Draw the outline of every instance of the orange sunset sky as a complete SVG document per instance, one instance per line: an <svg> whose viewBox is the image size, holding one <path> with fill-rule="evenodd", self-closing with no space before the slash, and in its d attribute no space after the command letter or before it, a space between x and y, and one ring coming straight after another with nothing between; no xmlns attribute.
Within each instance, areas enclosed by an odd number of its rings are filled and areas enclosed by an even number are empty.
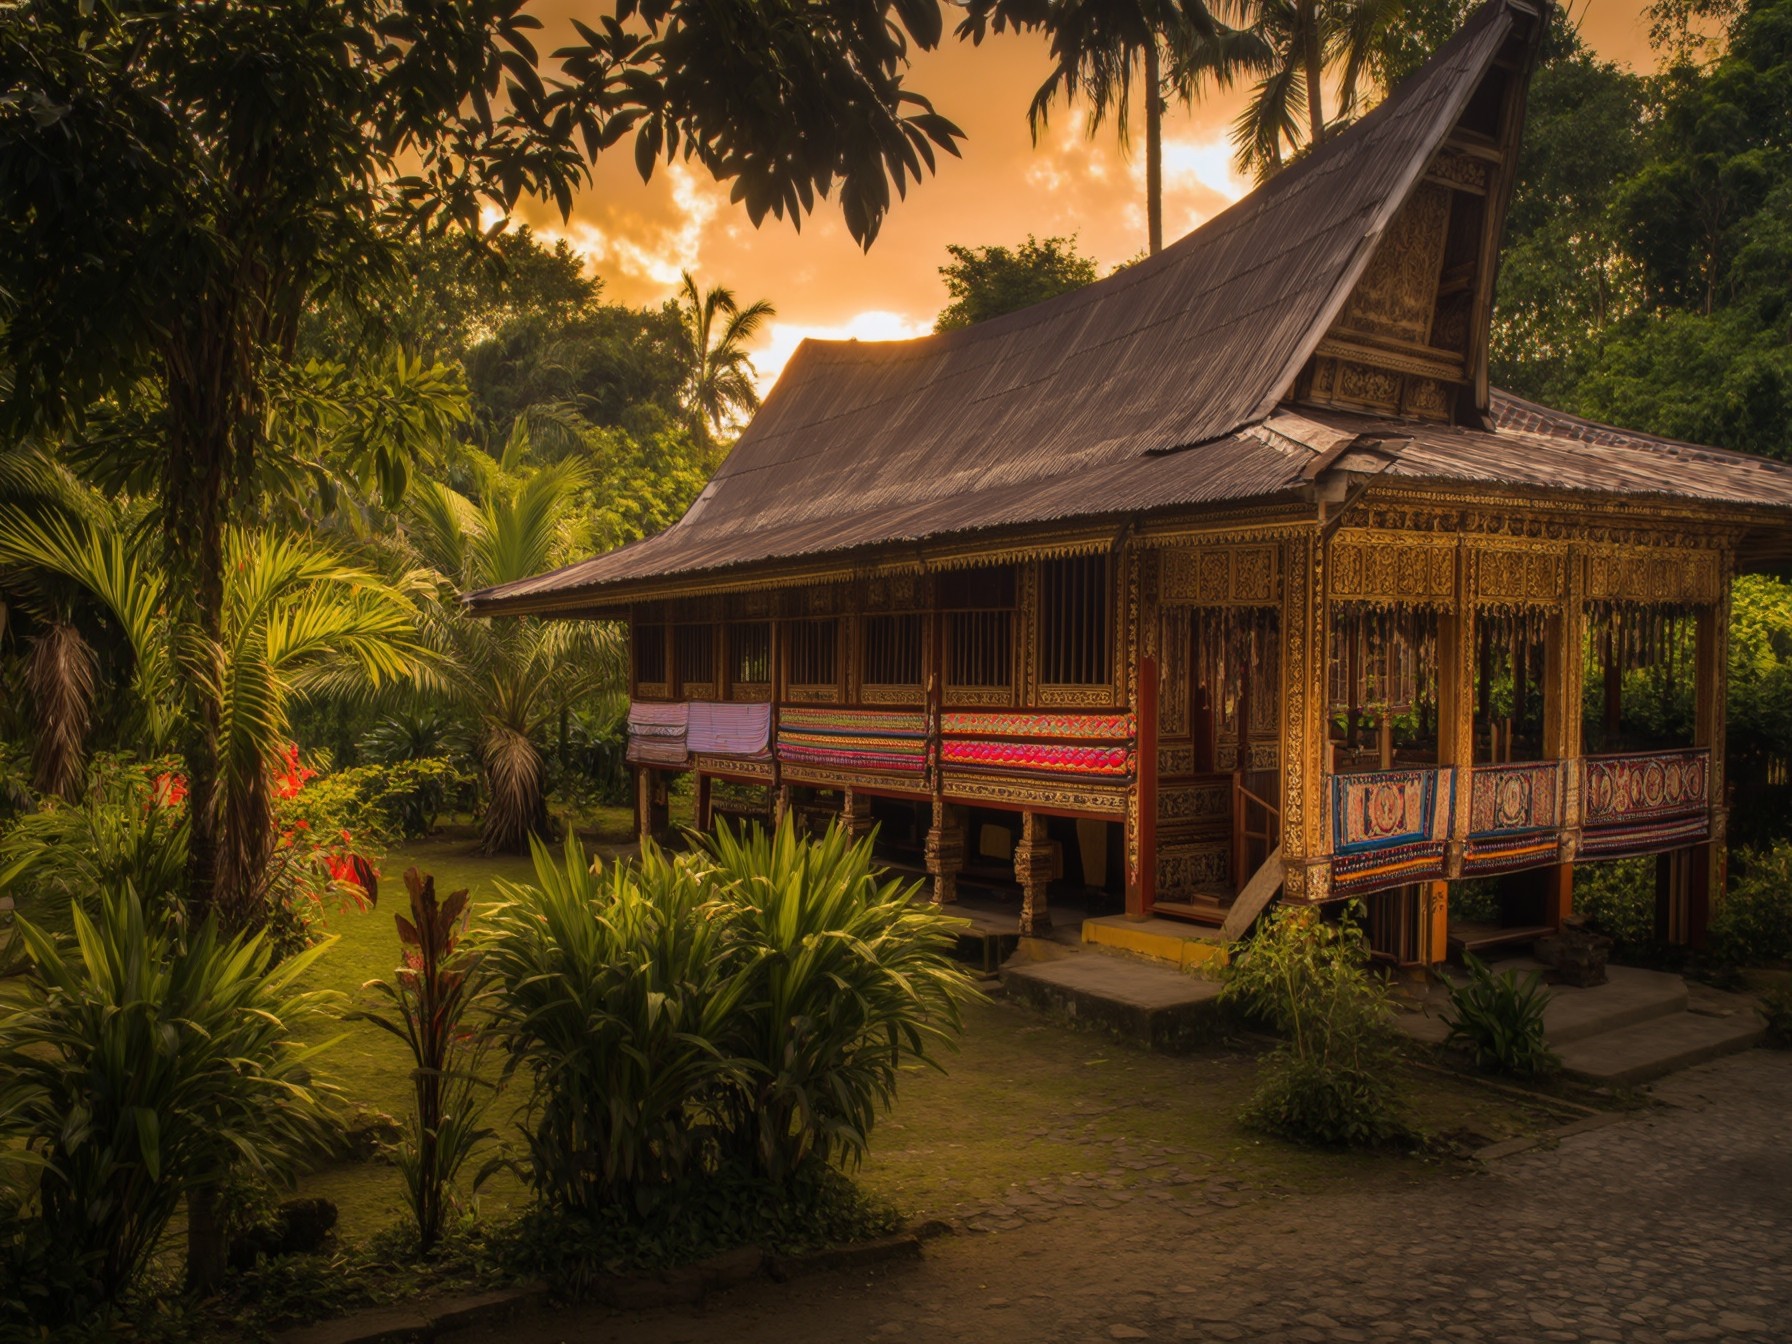
<svg viewBox="0 0 1792 1344"><path fill-rule="evenodd" d="M1044 38L1009 35L972 47L948 37L939 51L919 54L906 83L968 133L961 160L942 155L939 171L897 205L868 254L855 247L832 204L824 204L800 229L769 218L759 230L700 169L661 165L650 183L641 183L626 145L604 156L568 221L533 203L521 213L542 234L567 237L615 301L647 305L671 296L681 269L691 269L702 285L728 284L743 301L768 298L779 311L754 353L762 385L768 387L802 337L893 339L927 332L947 296L938 272L948 244L1011 244L1033 235L1072 235L1106 270L1145 249L1142 159L1123 154L1110 125L1089 139L1082 110L1059 106L1038 146L1031 141L1024 110L1049 68ZM1243 95L1236 93L1168 113L1165 132L1165 237L1172 240L1195 228L1249 188L1231 165L1228 125ZM1641 0L1587 0L1581 33L1599 55L1641 68L1653 63ZM567 14L593 19L607 7L573 0L543 0L537 11L547 25L550 50Z"/></svg>

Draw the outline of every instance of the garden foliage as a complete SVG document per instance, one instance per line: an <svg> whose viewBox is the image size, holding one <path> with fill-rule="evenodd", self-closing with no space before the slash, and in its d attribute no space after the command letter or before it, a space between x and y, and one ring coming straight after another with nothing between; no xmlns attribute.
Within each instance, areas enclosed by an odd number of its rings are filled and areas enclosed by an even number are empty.
<svg viewBox="0 0 1792 1344"><path fill-rule="evenodd" d="M1715 908L1708 931L1708 954L1720 966L1753 966L1792 962L1792 841L1782 841L1769 848L1742 851L1732 866L1728 891Z"/></svg>
<svg viewBox="0 0 1792 1344"><path fill-rule="evenodd" d="M133 891L123 888L105 893L93 915L76 903L72 951L24 917L14 924L28 963L0 1018L0 1155L27 1164L25 1198L0 1261L0 1298L41 1320L73 1319L97 1304L114 1302L139 1280L181 1201L241 1179L277 1184L288 1180L328 1144L328 1088L310 1078L324 993L295 988L322 947L276 962L265 935L222 938L210 920L186 936L148 911Z"/></svg>
<svg viewBox="0 0 1792 1344"><path fill-rule="evenodd" d="M1247 1125L1297 1141L1330 1146L1381 1146L1409 1139L1396 1079L1398 1056L1386 987L1369 973L1369 952L1365 936L1349 912L1338 922L1326 921L1316 909L1284 906L1269 913L1252 940L1235 945L1222 998L1284 1037L1263 1063L1259 1088L1242 1115Z"/></svg>
<svg viewBox="0 0 1792 1344"><path fill-rule="evenodd" d="M484 944L513 1068L525 1070L533 1084L525 1175L551 1211L587 1217L646 1218L669 1199L727 1173L780 1187L863 1153L876 1117L893 1100L900 1069L907 1060L930 1061L956 1034L968 980L949 958L949 934L938 914L912 904L913 887L878 877L868 842L853 843L837 829L811 843L787 825L775 833L721 834L699 853L670 857L649 846L637 865L600 869L571 838L559 860L538 844L534 886L506 886Z"/></svg>
<svg viewBox="0 0 1792 1344"><path fill-rule="evenodd" d="M1551 995L1537 971L1522 977L1510 970L1497 974L1473 954L1463 954L1468 979L1450 987L1450 1008L1444 1019L1449 1029L1445 1043L1465 1049L1478 1066L1521 1076L1534 1076L1553 1073L1560 1067L1560 1060L1546 1044L1543 1016Z"/></svg>
<svg viewBox="0 0 1792 1344"><path fill-rule="evenodd" d="M411 868L404 874L411 916L394 915L405 961L391 981L376 980L365 986L390 1003L396 1013L363 1013L358 1016L403 1041L413 1057L413 1108L410 1131L397 1156L417 1226L421 1251L430 1253L439 1242L457 1174L476 1144L493 1135L481 1123L492 1086L480 1077L478 1067L486 1040L472 1020L481 1003L487 978L477 953L463 947L469 892L460 889L439 902L432 879Z"/></svg>

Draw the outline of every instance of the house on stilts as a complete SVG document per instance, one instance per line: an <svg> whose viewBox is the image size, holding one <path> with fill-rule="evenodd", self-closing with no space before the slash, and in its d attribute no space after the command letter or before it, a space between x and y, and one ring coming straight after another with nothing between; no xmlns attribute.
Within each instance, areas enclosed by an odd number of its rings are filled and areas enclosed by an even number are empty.
<svg viewBox="0 0 1792 1344"><path fill-rule="evenodd" d="M663 533L552 573L470 595L473 612L627 621L632 648L630 739L642 833L663 828L669 779L693 774L700 826L722 805L838 817L929 874L935 900L954 902L960 883L1007 889L1023 933L1049 924L1053 891L1105 891L1114 911L1237 926L1273 895L1306 904L1362 897L1375 951L1404 965L1439 961L1449 946L1536 937L1570 912L1576 865L1655 854L1663 935L1696 942L1725 881L1724 683L1731 576L1792 558L1792 466L1591 423L1507 396L1488 386L1488 335L1501 232L1545 12L1523 0L1492 0L1376 110L1165 251L1071 294L964 330L900 342L806 341L689 513ZM1469 928L1450 914L1453 887L1491 882L1499 917Z"/></svg>

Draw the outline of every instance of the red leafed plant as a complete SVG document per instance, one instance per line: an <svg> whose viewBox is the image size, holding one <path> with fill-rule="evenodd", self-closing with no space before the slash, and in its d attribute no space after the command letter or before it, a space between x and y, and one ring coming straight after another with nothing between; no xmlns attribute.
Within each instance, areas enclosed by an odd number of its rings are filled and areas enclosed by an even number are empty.
<svg viewBox="0 0 1792 1344"><path fill-rule="evenodd" d="M404 1040L413 1055L414 1106L410 1129L398 1157L417 1224L421 1251L428 1253L440 1238L444 1214L452 1202L455 1176L475 1146L493 1132L480 1126L490 1086L477 1075L486 1039L469 1021L487 994L487 978L476 952L461 947L466 932L468 892L460 889L438 902L432 878L411 867L403 876L410 900L410 918L395 916L404 961L392 981L372 980L363 987L385 998L397 1011L392 1015L371 1012L354 1015Z"/></svg>

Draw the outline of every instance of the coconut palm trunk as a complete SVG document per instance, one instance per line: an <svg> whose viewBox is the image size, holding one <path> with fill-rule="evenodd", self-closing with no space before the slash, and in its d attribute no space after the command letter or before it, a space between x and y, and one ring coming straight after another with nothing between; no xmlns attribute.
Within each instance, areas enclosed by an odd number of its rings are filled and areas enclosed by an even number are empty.
<svg viewBox="0 0 1792 1344"><path fill-rule="evenodd" d="M1158 40L1153 36L1144 50L1146 131L1146 173L1149 253L1154 255L1161 251L1163 244L1162 195L1162 116L1163 108L1161 59Z"/></svg>
<svg viewBox="0 0 1792 1344"><path fill-rule="evenodd" d="M94 688L95 664L93 652L75 626L60 620L33 641L25 672L37 721L32 753L33 785L42 793L72 801L79 795L84 775L84 741L89 725Z"/></svg>

